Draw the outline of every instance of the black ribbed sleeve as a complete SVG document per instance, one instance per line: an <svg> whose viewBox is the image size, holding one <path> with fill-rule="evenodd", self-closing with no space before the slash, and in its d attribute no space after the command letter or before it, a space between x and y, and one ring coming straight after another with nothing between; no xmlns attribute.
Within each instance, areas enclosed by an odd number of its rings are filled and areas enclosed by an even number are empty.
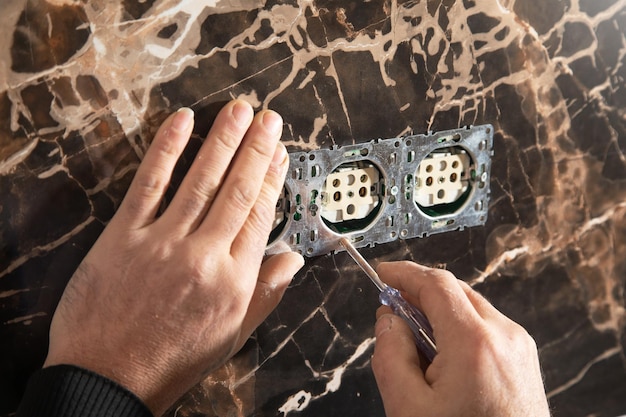
<svg viewBox="0 0 626 417"><path fill-rule="evenodd" d="M30 379L18 410L17 417L33 417L38 416L55 417L59 416L70 417L84 416L103 417L152 417L151 413L141 400L128 390L105 377L90 371L78 367L67 365L59 365L42 369L35 373Z"/></svg>

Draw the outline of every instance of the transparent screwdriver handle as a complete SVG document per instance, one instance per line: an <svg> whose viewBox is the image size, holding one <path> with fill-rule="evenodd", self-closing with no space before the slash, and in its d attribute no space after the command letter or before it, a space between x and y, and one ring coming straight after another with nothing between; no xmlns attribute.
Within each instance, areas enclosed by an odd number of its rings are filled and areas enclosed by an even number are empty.
<svg viewBox="0 0 626 417"><path fill-rule="evenodd" d="M398 290L387 285L380 293L379 298L381 303L390 307L395 314L403 318L407 323L411 329L415 337L417 347L429 362L432 362L437 352L431 325L421 311L404 299Z"/></svg>
<svg viewBox="0 0 626 417"><path fill-rule="evenodd" d="M431 326L427 319L417 308L413 306L403 298L398 290L385 284L380 278L374 269L363 257L346 237L342 237L339 242L380 291L379 299L381 303L390 307L395 314L403 318L409 325L415 337L416 345L428 361L432 362L437 351Z"/></svg>

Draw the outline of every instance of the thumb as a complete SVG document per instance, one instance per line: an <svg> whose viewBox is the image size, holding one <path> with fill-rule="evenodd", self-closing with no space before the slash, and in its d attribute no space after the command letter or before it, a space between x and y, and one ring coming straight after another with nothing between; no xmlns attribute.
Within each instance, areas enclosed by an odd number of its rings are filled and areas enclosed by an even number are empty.
<svg viewBox="0 0 626 417"><path fill-rule="evenodd" d="M375 327L376 343L372 363L372 368L384 405L386 415L404 416L408 410L416 415L431 402L432 390L425 380L423 371L420 367L419 357L413 334L407 324L398 316L386 313L379 316ZM420 404L419 409L406 410L407 404Z"/></svg>
<svg viewBox="0 0 626 417"><path fill-rule="evenodd" d="M261 266L255 289L253 294L245 317L242 324L240 340L240 344L243 345L249 336L265 319L274 309L279 303L286 289L294 276L304 264L304 259L300 254L293 252L284 252L268 257Z"/></svg>

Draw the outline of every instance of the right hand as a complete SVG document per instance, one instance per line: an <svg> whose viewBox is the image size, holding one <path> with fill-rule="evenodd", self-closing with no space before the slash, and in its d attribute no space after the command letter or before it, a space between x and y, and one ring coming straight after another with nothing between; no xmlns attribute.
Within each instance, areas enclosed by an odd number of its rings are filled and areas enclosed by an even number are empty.
<svg viewBox="0 0 626 417"><path fill-rule="evenodd" d="M424 371L415 344L413 335L404 321L384 306L377 311L376 344L372 362L372 367L383 401L387 417L416 416L440 417L489 416L506 417L521 416L548 417L550 413L544 389L536 345L533 339L522 327L505 316L480 295L448 271L428 268L411 262L380 263L377 271L383 281L400 290L406 299L424 312L433 327L438 353L431 364Z"/></svg>

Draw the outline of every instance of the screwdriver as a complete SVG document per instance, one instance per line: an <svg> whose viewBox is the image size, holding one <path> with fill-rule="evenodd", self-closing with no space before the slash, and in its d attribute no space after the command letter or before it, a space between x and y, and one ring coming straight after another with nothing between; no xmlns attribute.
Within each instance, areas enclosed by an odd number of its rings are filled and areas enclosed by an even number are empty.
<svg viewBox="0 0 626 417"><path fill-rule="evenodd" d="M414 334L416 346L430 363L434 358L437 352L431 325L423 313L405 299L398 290L384 283L369 263L363 257L346 237L342 237L339 242L346 250L351 257L370 279L378 289L380 291L379 300L382 304L390 307L394 313L404 319Z"/></svg>

